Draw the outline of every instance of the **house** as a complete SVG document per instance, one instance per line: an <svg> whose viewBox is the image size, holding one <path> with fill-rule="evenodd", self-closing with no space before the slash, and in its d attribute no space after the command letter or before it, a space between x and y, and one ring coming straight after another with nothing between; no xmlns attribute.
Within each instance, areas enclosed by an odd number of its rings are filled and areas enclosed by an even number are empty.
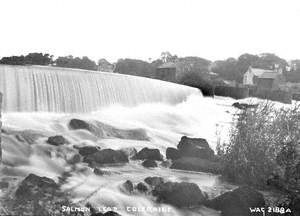
<svg viewBox="0 0 300 216"><path fill-rule="evenodd" d="M243 80L243 84L249 86L256 86L261 89L278 89L280 84L283 82L283 78L282 71L281 69L271 70L262 69L258 68L253 68L250 66L245 74L244 73Z"/></svg>
<svg viewBox="0 0 300 216"><path fill-rule="evenodd" d="M100 59L98 62L98 69L97 69L98 71L109 72L113 72L114 70L115 65L110 63L105 59Z"/></svg>
<svg viewBox="0 0 300 216"><path fill-rule="evenodd" d="M156 71L155 78L158 79L171 82L176 82L176 66L175 64L171 62L168 62L156 68Z"/></svg>

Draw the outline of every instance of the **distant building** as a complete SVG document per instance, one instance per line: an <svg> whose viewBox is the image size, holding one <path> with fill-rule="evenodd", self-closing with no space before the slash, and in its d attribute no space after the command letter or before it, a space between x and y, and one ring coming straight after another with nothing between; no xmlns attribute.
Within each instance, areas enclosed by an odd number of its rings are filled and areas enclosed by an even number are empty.
<svg viewBox="0 0 300 216"><path fill-rule="evenodd" d="M100 59L98 62L98 69L96 70L106 72L112 72L114 71L114 67L115 65L110 63L105 59Z"/></svg>
<svg viewBox="0 0 300 216"><path fill-rule="evenodd" d="M171 82L176 82L176 66L175 64L171 62L168 62L158 67L156 70L155 78L158 79Z"/></svg>
<svg viewBox="0 0 300 216"><path fill-rule="evenodd" d="M243 83L244 85L253 86L257 86L258 88L265 89L278 89L279 85L283 83L283 79L282 70L278 68L274 70L270 70L255 68L249 67L246 73L244 74L243 79Z"/></svg>

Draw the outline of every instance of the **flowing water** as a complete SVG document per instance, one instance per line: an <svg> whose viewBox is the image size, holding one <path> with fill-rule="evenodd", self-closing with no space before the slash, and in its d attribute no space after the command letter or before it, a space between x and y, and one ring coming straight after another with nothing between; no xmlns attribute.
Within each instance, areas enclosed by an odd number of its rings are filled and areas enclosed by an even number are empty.
<svg viewBox="0 0 300 216"><path fill-rule="evenodd" d="M137 193L133 195L129 195L120 190L120 186L127 180L137 183L149 176L160 176L172 181L187 181L195 183L210 196L214 196L224 190L226 186L220 182L218 176L205 173L172 170L161 165L157 168L151 169L143 168L139 161L132 161L124 166L109 166L102 169L112 173L103 177L96 176L91 169L86 167L83 163L77 164L75 168L66 162L78 151L73 146L95 145L104 148L120 149L134 147L138 150L144 147L158 148L164 156L166 148L171 146L176 147L182 135L206 138L213 149L217 141L216 132L221 132L220 136L226 141L233 110L231 106L232 100L220 98L214 99L194 95L189 97L186 101L175 105L158 104L143 104L132 108L115 105L93 113L81 114L39 113L4 113L3 118L4 130L11 131L24 131L34 138L34 134L43 135L31 145L11 133L7 132L3 135L3 163L5 167L2 172L10 176L25 176L31 173L52 178L58 181L59 176L68 171L72 174L62 188L63 190L70 191L75 201L81 203L89 202L98 207L116 207L124 215L219 215L214 211L203 207L191 212L180 210L170 206L156 203L152 197ZM121 129L141 129L145 131L150 139L146 140L123 139L113 138L100 139L85 130L69 130L67 125L71 118L78 118L89 121L100 121ZM140 212L126 212L126 206L153 207L170 207L170 212L166 213ZM46 143L47 137L53 135L62 135L68 139L71 144L56 147Z"/></svg>
<svg viewBox="0 0 300 216"><path fill-rule="evenodd" d="M212 148L216 147L217 142L227 140L234 110L231 105L235 100L224 98L205 98L195 89L160 81L120 75L83 72L85 76L79 76L79 72L75 70L71 72L63 69L54 70L42 67L0 67L0 87L4 93L4 103L5 111L2 119L5 132L2 137L3 161L2 175L18 177L22 178L31 173L52 178L58 182L60 177L65 173L71 173L61 190L69 191L72 196L73 201L83 205L88 202L97 207L115 207L123 215L139 215L176 216L195 215L218 216L219 212L203 207L192 210L181 210L165 204L157 204L152 196L137 193L130 195L124 193L119 187L127 180L137 183L150 176L159 176L171 181L187 181L195 183L211 197L230 187L220 182L218 176L211 174L172 170L160 164L158 168L148 169L142 167L139 161L133 161L123 166L109 166L102 168L110 174L103 176L97 176L83 162L71 166L67 161L78 152L73 146L95 145L104 148L120 149L133 147L139 150L144 147L158 148L164 156L167 147L176 147L180 139L184 135L192 137L201 137L207 139ZM71 118L78 118L88 121L98 121L112 126L119 129L140 129L147 134L149 140L121 139L113 137L107 138L100 138L84 130L71 130L67 127ZM46 143L48 136L63 135L71 143L60 146L52 146ZM142 211L138 212L128 211L127 207L146 207L154 209L169 209L168 212L160 212Z"/></svg>
<svg viewBox="0 0 300 216"><path fill-rule="evenodd" d="M3 94L4 100L4 111L27 112L37 111L48 112L70 112L74 113L95 111L101 108L114 104L121 104L124 106L135 106L147 102L158 102L174 104L184 101L189 94L199 94L198 90L184 86L158 80L126 75L66 68L62 68L41 66L20 66L0 65L0 90Z"/></svg>

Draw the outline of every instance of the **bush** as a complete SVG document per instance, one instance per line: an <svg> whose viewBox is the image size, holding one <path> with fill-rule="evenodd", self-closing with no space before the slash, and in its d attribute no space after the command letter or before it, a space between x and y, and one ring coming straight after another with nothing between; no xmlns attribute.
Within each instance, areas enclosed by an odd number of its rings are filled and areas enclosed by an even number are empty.
<svg viewBox="0 0 300 216"><path fill-rule="evenodd" d="M287 191L296 191L300 189L300 183L299 166L300 162L298 141L300 140L300 110L298 105L292 108L275 108L273 104L268 103L264 103L253 109L247 109L238 114L235 123L230 132L230 142L226 144L218 144L218 152L222 159L225 167L223 172L226 177L235 182L261 187L266 187L269 180L272 178L282 182L280 189Z"/></svg>
<svg viewBox="0 0 300 216"><path fill-rule="evenodd" d="M192 72L184 74L180 77L178 83L181 84L197 88L201 90L203 95L206 96L214 96L214 87L213 83L209 79L204 77L205 76L200 73Z"/></svg>

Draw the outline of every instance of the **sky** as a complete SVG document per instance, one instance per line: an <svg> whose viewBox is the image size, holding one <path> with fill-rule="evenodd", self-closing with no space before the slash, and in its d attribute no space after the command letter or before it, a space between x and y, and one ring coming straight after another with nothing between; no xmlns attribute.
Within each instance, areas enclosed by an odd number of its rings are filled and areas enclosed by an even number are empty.
<svg viewBox="0 0 300 216"><path fill-rule="evenodd" d="M159 58L161 52L168 51L179 56L198 56L212 60L225 59L229 57L237 57L244 53L258 54L264 52L274 53L287 60L300 59L300 0L294 0L25 0L0 0L0 58L5 56L26 54L30 52L40 52L53 54L55 57L68 55L79 56L87 56L94 60L105 58L110 61L116 61L121 58L130 58L146 60Z"/></svg>

